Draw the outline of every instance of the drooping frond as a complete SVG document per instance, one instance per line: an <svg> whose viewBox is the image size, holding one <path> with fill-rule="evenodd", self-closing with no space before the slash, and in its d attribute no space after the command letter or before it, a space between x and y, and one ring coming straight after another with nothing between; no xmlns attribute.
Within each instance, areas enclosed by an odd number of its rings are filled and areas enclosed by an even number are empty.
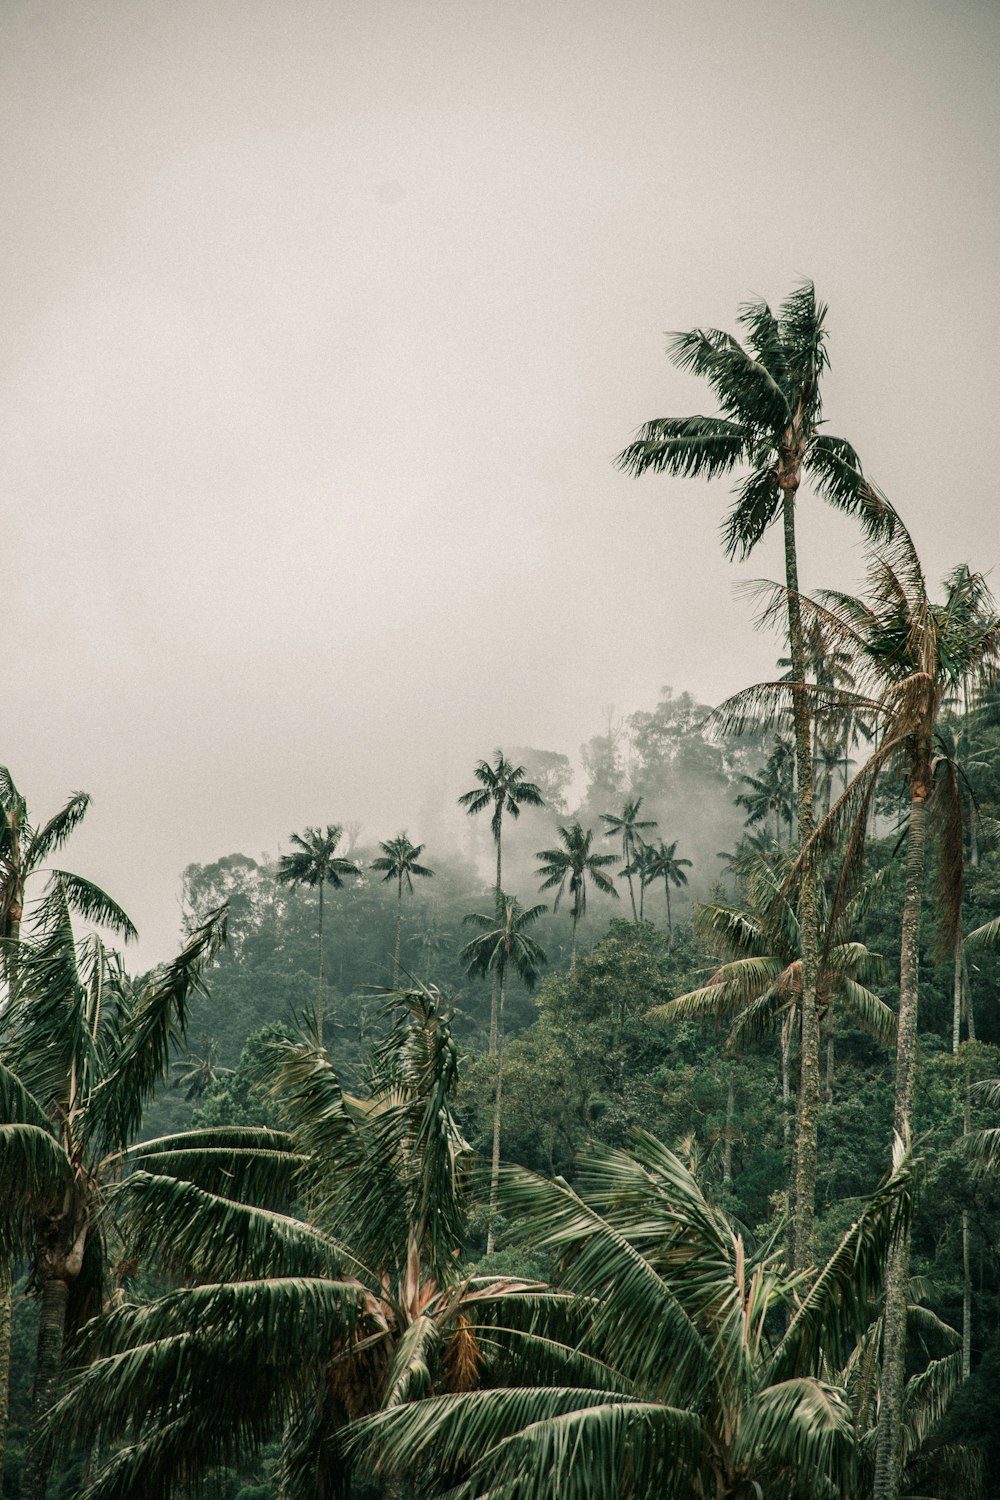
<svg viewBox="0 0 1000 1500"><path fill-rule="evenodd" d="M708 380L725 415L740 424L777 431L790 422L793 415L786 392L764 362L755 358L730 335L716 329L697 330L673 335L670 342L670 358L680 368Z"/></svg>
<svg viewBox="0 0 1000 1500"><path fill-rule="evenodd" d="M67 903L71 910L88 922L107 928L126 941L137 939L138 932L128 915L106 892L88 880L67 871L55 870L51 874L61 885ZM38 917L45 924L44 905Z"/></svg>
<svg viewBox="0 0 1000 1500"><path fill-rule="evenodd" d="M799 1377L765 1387L748 1403L735 1448L736 1458L749 1468L765 1465L785 1468L802 1477L832 1478L842 1494L852 1493L857 1457L851 1410L840 1389L816 1378Z"/></svg>
<svg viewBox="0 0 1000 1500"><path fill-rule="evenodd" d="M617 467L637 477L648 472L711 478L729 472L746 458L752 446L753 436L742 424L716 417L695 416L688 418L663 418L644 423L633 440L617 457Z"/></svg>
<svg viewBox="0 0 1000 1500"><path fill-rule="evenodd" d="M815 437L805 458L805 467L819 492L839 509L858 518L870 540L881 543L890 540L900 520L888 499L863 474L857 453L847 441L822 433Z"/></svg>
<svg viewBox="0 0 1000 1500"><path fill-rule="evenodd" d="M310 1164L310 1156L295 1150L290 1134L256 1127L226 1127L194 1131L141 1144L128 1152L128 1160L135 1167L154 1175L174 1177L221 1196L263 1207L280 1207L290 1205L300 1185L300 1175Z"/></svg>
<svg viewBox="0 0 1000 1500"><path fill-rule="evenodd" d="M121 1051L97 1101L102 1131L108 1148L124 1149L140 1126L143 1109L167 1071L172 1042L186 1034L189 1000L200 989L201 973L226 940L227 906L213 910L191 936L178 957L153 972L135 997Z"/></svg>
<svg viewBox="0 0 1000 1500"><path fill-rule="evenodd" d="M138 1170L130 1175L114 1195L114 1209L123 1235L141 1256L174 1277L185 1276L200 1280L237 1279L266 1276L338 1276L346 1266L352 1275L355 1268L350 1254L330 1236L301 1219L235 1201L175 1178Z"/></svg>

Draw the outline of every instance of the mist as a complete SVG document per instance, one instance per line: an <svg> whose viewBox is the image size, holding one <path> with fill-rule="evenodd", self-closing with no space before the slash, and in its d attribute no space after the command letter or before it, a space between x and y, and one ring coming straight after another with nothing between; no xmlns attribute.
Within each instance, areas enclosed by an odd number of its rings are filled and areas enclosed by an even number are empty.
<svg viewBox="0 0 1000 1500"><path fill-rule="evenodd" d="M747 297L778 301L807 276L830 305L826 415L903 513L933 579L963 559L988 573L997 552L991 450L993 364L1000 319L997 279L997 10L975 2L825 6L627 3L332 5L312 0L129 4L12 0L2 13L5 350L2 434L5 535L5 730L2 758L40 816L82 786L96 803L72 844L72 864L112 891L139 924L138 966L169 955L179 930L181 869L235 851L275 857L306 824L359 823L369 843L405 828L432 853L470 847L457 797L496 746L533 746L571 759L570 815L587 790L580 747L605 732L606 705L623 721L655 710L664 682L706 706L770 672L780 645L756 633L739 581L780 573L780 538L772 533L746 564L727 563L717 533L729 499L724 484L626 478L612 460L648 417L704 410L711 394L666 359L664 330L733 323ZM691 865L691 894L710 889L743 819L696 797L680 774L646 806ZM855 587L863 563L856 525L802 496L802 584ZM520 883L555 826L549 817L511 861Z"/></svg>

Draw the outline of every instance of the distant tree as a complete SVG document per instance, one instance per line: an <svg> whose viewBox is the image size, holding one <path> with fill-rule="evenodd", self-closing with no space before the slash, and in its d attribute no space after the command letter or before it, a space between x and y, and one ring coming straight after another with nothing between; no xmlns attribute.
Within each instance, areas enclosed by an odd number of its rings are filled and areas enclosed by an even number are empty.
<svg viewBox="0 0 1000 1500"><path fill-rule="evenodd" d="M573 930L571 968L576 965L577 925L586 912L587 880L591 880L598 890L617 899L618 893L613 882L603 872L608 866L617 862L617 856L591 853L592 830L585 831L577 821L569 827L560 826L558 830L562 846L537 852L536 859L542 862L537 873L543 878L540 890L558 887L553 909L557 910L567 884L573 901L572 910Z"/></svg>
<svg viewBox="0 0 1000 1500"><path fill-rule="evenodd" d="M495 890L499 894L502 889L502 830L504 814L517 820L523 806L544 806L544 799L539 786L527 780L526 766L509 761L500 748L495 751L495 765L481 759L473 772L480 785L459 797L458 802L471 816L492 807L491 828L496 848L496 879Z"/></svg>
<svg viewBox="0 0 1000 1500"><path fill-rule="evenodd" d="M743 775L739 778L749 789L745 792L737 795L734 802L747 811L746 823L752 827L763 823L773 814L775 842L781 844L781 824L785 823L790 835L793 816L792 804L794 748L789 740L778 735L765 764L756 775Z"/></svg>
<svg viewBox="0 0 1000 1500"><path fill-rule="evenodd" d="M527 930L547 908L543 903L527 909L501 891L497 893L496 909L492 915L472 913L465 918L466 924L481 928L480 935L462 949L461 958L469 974L493 975L497 982L498 996L494 1083L494 1105L489 1227L486 1253L492 1253L496 1210L500 1151L500 1114L502 1098L502 1072L503 1018L506 978L509 969L513 969L527 989L533 989L547 956Z"/></svg>
<svg viewBox="0 0 1000 1500"><path fill-rule="evenodd" d="M634 922L638 923L639 917L636 906L631 866L638 848L642 841L642 830L656 827L656 820L639 820L639 813L643 799L639 797L625 801L620 814L601 814L602 820L607 826L605 837L619 836L621 840L622 856L625 867L623 873L627 876Z"/></svg>
<svg viewBox="0 0 1000 1500"><path fill-rule="evenodd" d="M646 884L650 884L659 879L663 880L665 889L668 933L668 942L673 941L670 891L672 886L678 888L687 885L687 876L684 869L692 866L690 859L676 857L677 840L667 846L662 839L655 845L649 845L645 873Z"/></svg>
<svg viewBox="0 0 1000 1500"><path fill-rule="evenodd" d="M318 950L317 1037L319 1044L323 1045L324 929L324 886L329 883L334 889L342 888L344 876L361 874L358 865L347 859L336 857L336 848L342 833L341 825L327 825L325 831L315 827L307 827L303 835L294 833L289 837L297 852L280 857L276 879L281 883L295 887L303 886L318 890Z"/></svg>
<svg viewBox="0 0 1000 1500"><path fill-rule="evenodd" d="M432 877L434 872L416 861L424 848L423 844L416 846L411 843L404 831L394 839L380 844L382 855L372 861L372 868L384 873L383 884L395 880L397 884L397 907L393 969L393 988L399 988L402 897L404 881L408 892L413 893L412 877Z"/></svg>

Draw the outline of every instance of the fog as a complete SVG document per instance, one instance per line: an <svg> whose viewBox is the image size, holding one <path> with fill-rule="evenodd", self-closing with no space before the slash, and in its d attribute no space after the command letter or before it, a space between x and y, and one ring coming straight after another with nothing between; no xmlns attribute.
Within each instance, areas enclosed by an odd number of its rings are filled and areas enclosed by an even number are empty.
<svg viewBox="0 0 1000 1500"><path fill-rule="evenodd" d="M781 643L754 633L738 581L781 572L776 533L742 566L726 563L718 539L727 485L623 477L612 460L644 419L711 409L709 392L666 360L664 330L733 323L739 303L755 295L777 302L807 275L830 306L826 416L905 515L932 578L964 559L983 571L996 563L997 138L1000 13L988 3L605 0L464 0L7 1L0 12L5 357L0 412L4 530L4 762L41 815L84 787L96 803L65 859L120 898L143 932L136 963L167 956L176 935L181 868L234 851L277 854L291 831L315 823L359 821L365 838L465 838L457 797L494 746L518 744L568 754L582 788L579 748L615 714L653 709L664 683L709 703L770 671ZM857 527L803 496L800 539L803 586L856 584L861 560ZM686 810L685 839L723 848Z"/></svg>

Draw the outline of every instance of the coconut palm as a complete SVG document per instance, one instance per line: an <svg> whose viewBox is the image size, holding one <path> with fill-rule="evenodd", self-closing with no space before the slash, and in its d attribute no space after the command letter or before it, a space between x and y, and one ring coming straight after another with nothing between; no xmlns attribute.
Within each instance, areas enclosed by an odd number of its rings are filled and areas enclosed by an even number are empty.
<svg viewBox="0 0 1000 1500"><path fill-rule="evenodd" d="M383 884L395 880L397 884L397 907L393 969L393 989L398 988L399 984L402 896L404 881L409 894L413 892L412 877L433 877L434 871L416 862L425 845L413 846L405 832L388 842L379 844L382 855L372 861L372 868L384 872Z"/></svg>
<svg viewBox="0 0 1000 1500"><path fill-rule="evenodd" d="M876 737L875 748L799 858L799 870L815 864L820 844L846 829L845 849L834 915L860 870L870 807L880 775L897 770L908 789L905 884L902 918L894 1112L894 1131L905 1140L911 1128L916 1056L920 921L930 806L935 805L942 816L941 855L951 912L945 919L954 923L960 914L961 886L947 877L963 837L960 808L948 775L938 779L935 737L944 703L957 692L973 704L995 679L1000 662L1000 621L983 578L962 566L947 577L943 603L931 602L921 564L907 530L898 521L892 541L872 553L864 598L831 591L799 603L849 655L856 690L790 685L789 691L822 696L869 715ZM887 1277L875 1500L899 1500L909 1240L904 1234L895 1247ZM782 697L779 684L754 689L743 702L776 705ZM765 614L780 610L785 590L775 590Z"/></svg>
<svg viewBox="0 0 1000 1500"><path fill-rule="evenodd" d="M122 1155L140 1127L143 1109L167 1071L172 1039L185 1033L190 999L204 967L225 936L225 913L217 912L193 934L180 956L136 986L128 979L120 959L95 937L76 944L63 882L58 876L46 900L45 924L34 942L20 945L17 994L2 1017L3 1062L0 1069L0 1233L7 1245L18 1246L30 1254L40 1309L31 1417L32 1442L26 1457L21 1490L22 1500L43 1500L48 1460L37 1433L55 1392L68 1317L77 1323L99 1306L105 1270L105 1228L99 1216L105 1194L121 1165Z"/></svg>
<svg viewBox="0 0 1000 1500"><path fill-rule="evenodd" d="M634 922L638 923L639 917L636 906L632 874L629 868L635 858L636 852L643 842L642 831L656 827L656 820L639 820L639 813L643 799L639 797L625 802L620 814L601 814L601 819L606 825L605 837L617 837L621 838L622 857L625 867L622 872L627 876Z"/></svg>
<svg viewBox="0 0 1000 1500"><path fill-rule="evenodd" d="M102 889L80 876L46 867L50 858L62 847L85 816L91 800L87 793L76 792L63 807L46 822L36 823L8 768L0 766L0 975L6 983L8 1000L16 994L21 931L25 908L27 883L34 877L48 876L48 889L57 878L66 902L80 917L107 928L126 941L136 936L136 930L125 912ZM0 1470L2 1474L6 1439L10 1357L12 1269L0 1250Z"/></svg>
<svg viewBox="0 0 1000 1500"><path fill-rule="evenodd" d="M328 883L335 889L342 888L344 876L361 874L358 865L348 859L336 856L336 848L343 831L341 825L327 825L325 831L317 827L307 827L303 835L293 833L289 838L296 852L281 857L278 863L277 878L280 883L296 887L304 886L318 891L318 980L316 1018L318 1042L323 1043L324 963L324 888Z"/></svg>
<svg viewBox="0 0 1000 1500"><path fill-rule="evenodd" d="M828 1374L846 1360L869 1321L869 1301L879 1288L886 1249L907 1220L912 1192L911 1167L900 1152L892 1176L865 1205L824 1268L791 1273L769 1245L753 1251L735 1226L706 1198L690 1170L656 1138L638 1132L630 1152L593 1145L578 1165L577 1188L512 1169L504 1178L504 1203L531 1247L552 1257L556 1286L572 1294L583 1324L548 1369L522 1361L519 1377L501 1386L382 1412L361 1422L360 1435L378 1472L389 1481L418 1472L432 1493L461 1493L471 1500L593 1500L594 1496L635 1500L652 1495L739 1500L766 1494L772 1500L803 1496L854 1497L859 1455L848 1392Z"/></svg>
<svg viewBox="0 0 1000 1500"><path fill-rule="evenodd" d="M524 765L515 765L504 756L502 749L495 750L495 765L481 759L473 772L479 786L460 796L457 800L470 816L492 807L491 828L496 848L496 876L495 891L499 894L502 889L502 829L504 814L517 820L523 806L544 806L544 801L540 788L526 779L527 771Z"/></svg>
<svg viewBox="0 0 1000 1500"><path fill-rule="evenodd" d="M646 889L655 877L652 869L654 857L652 846L644 842L637 842L631 862L618 873L629 878L636 876L639 886L638 922L644 922L644 903Z"/></svg>
<svg viewBox="0 0 1000 1500"><path fill-rule="evenodd" d="M177 1288L145 1305L125 1302L89 1326L80 1352L84 1363L55 1412L52 1425L64 1439L109 1440L114 1451L87 1491L92 1500L167 1500L185 1480L198 1486L213 1465L247 1461L282 1434L281 1493L293 1500L350 1490L350 1465L342 1437L350 1419L432 1393L467 1391L497 1365L497 1333L504 1327L519 1348L533 1347L531 1307L545 1300L544 1290L509 1278L469 1278L460 1262L467 1220L469 1152L451 1110L458 1061L448 1013L434 990L419 988L395 996L393 1029L371 1053L364 1098L345 1094L324 1050L311 1041L276 1043L274 1090L288 1115L290 1131L204 1130L145 1144L131 1155L135 1168L117 1194L115 1209L122 1231L149 1269L167 1272ZM309 1216L288 1210L295 1201L309 1203Z"/></svg>
<svg viewBox="0 0 1000 1500"><path fill-rule="evenodd" d="M746 334L746 346L724 331L697 329L674 336L670 352L676 365L708 380L721 409L721 416L659 419L646 423L617 462L635 476L651 472L710 477L742 471L737 501L725 520L724 537L727 555L747 557L770 526L781 520L784 538L787 628L794 683L807 682L805 634L799 600L795 507L800 485L807 480L826 501L859 518L870 537L884 538L891 534L895 518L891 506L864 476L857 453L849 443L825 431L819 381L828 364L824 305L817 302L813 284L807 281L788 296L775 315L765 301L746 304L738 318ZM800 1146L795 1212L795 1253L802 1265L809 1261L813 1218L817 1128L820 1085L819 1022L814 996L818 956L816 877L809 869L801 883L803 955L803 1018L798 1133ZM797 686L791 694L797 777L797 825L800 844L808 840L813 828L813 773L809 697Z"/></svg>
<svg viewBox="0 0 1000 1500"><path fill-rule="evenodd" d="M513 969L527 989L533 990L546 959L546 954L526 930L548 909L544 903L525 909L513 898L499 891L495 911L492 915L473 913L464 918L466 924L480 928L480 934L461 950L460 958L468 974L490 975L495 978L498 997L496 1042L494 1050L494 1099L490 1199L490 1217L487 1241L487 1254L492 1253L496 1212L500 1153L500 1115L502 1096L503 1017L507 971Z"/></svg>
<svg viewBox="0 0 1000 1500"><path fill-rule="evenodd" d="M608 866L617 862L617 856L591 853L593 831L589 829L585 832L578 821L569 827L559 826L561 847L538 851L535 857L541 862L537 874L543 878L540 890L558 888L552 908L557 911L567 885L573 902L571 911L573 926L571 968L575 967L577 943L577 924L586 913L587 881L591 880L598 890L617 899L618 893L613 882L603 872Z"/></svg>
<svg viewBox="0 0 1000 1500"><path fill-rule="evenodd" d="M647 885L662 878L665 890L668 934L668 942L672 943L672 921L670 891L671 887L680 888L688 884L685 868L690 868L692 864L690 860L676 856L677 840L667 846L661 838L655 846L649 846L649 855L644 874Z"/></svg>

